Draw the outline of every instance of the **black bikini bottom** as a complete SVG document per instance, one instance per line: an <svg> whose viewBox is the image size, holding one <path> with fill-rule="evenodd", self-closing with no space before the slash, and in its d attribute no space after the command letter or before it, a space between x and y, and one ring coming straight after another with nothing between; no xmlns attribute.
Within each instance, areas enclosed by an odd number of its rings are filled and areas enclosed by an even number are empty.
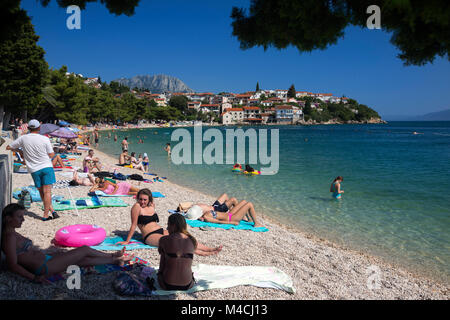
<svg viewBox="0 0 450 320"><path fill-rule="evenodd" d="M149 233L144 237L143 241L145 244L146 239L151 235L157 233L162 235L164 234L164 230L165 229L161 228L159 229L158 229Z"/></svg>

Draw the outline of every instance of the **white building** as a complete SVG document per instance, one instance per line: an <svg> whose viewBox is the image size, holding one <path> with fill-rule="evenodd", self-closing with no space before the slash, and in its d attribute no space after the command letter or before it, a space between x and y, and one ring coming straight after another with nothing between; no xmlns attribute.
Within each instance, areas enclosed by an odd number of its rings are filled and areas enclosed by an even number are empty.
<svg viewBox="0 0 450 320"><path fill-rule="evenodd" d="M244 112L242 108L229 108L221 114L222 118L222 123L226 125L234 124L243 122L244 120Z"/></svg>

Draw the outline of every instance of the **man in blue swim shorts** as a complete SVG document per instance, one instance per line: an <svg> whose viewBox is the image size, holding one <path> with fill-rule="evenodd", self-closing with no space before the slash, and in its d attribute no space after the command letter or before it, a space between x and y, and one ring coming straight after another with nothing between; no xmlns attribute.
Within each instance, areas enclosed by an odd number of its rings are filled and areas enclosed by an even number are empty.
<svg viewBox="0 0 450 320"><path fill-rule="evenodd" d="M29 122L28 126L30 133L23 135L6 147L6 150L10 150L15 152L19 152L19 148L23 152L25 163L29 172L32 176L35 185L39 192L44 204L44 213L43 222L60 217L54 212L51 203L51 196L52 184L56 182L56 180L51 159L55 154L50 142L49 138L39 134L40 128L40 122L34 119ZM49 212L52 212L52 217L49 216Z"/></svg>

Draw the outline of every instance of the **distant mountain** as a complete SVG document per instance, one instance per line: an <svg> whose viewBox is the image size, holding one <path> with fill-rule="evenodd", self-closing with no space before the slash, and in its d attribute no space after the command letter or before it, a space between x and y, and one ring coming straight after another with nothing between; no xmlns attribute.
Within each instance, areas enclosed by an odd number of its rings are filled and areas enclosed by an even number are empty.
<svg viewBox="0 0 450 320"><path fill-rule="evenodd" d="M416 116L416 121L450 121L450 109L449 109L441 111L430 113L417 117Z"/></svg>
<svg viewBox="0 0 450 320"><path fill-rule="evenodd" d="M121 83L119 84L125 85L132 89L132 88L137 87L141 89L144 88L150 90L151 93L178 92L195 92L188 87L185 83L178 78L166 75L138 75L131 78L123 78L112 80Z"/></svg>
<svg viewBox="0 0 450 320"><path fill-rule="evenodd" d="M417 116L392 115L386 115L384 118L389 121L450 121L450 109L440 111Z"/></svg>

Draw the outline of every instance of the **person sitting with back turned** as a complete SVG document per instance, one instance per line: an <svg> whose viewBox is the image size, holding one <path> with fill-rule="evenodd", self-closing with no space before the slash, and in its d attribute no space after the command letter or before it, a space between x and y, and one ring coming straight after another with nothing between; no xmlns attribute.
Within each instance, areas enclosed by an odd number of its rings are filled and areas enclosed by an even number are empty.
<svg viewBox="0 0 450 320"><path fill-rule="evenodd" d="M169 235L163 236L159 240L158 250L160 255L160 264L157 276L158 282L160 286L163 290L188 290L194 285L195 281L192 270L192 265L194 253L197 246L197 241L187 230L187 225L184 217L180 214L172 214L168 219L168 226L167 228Z"/></svg>

